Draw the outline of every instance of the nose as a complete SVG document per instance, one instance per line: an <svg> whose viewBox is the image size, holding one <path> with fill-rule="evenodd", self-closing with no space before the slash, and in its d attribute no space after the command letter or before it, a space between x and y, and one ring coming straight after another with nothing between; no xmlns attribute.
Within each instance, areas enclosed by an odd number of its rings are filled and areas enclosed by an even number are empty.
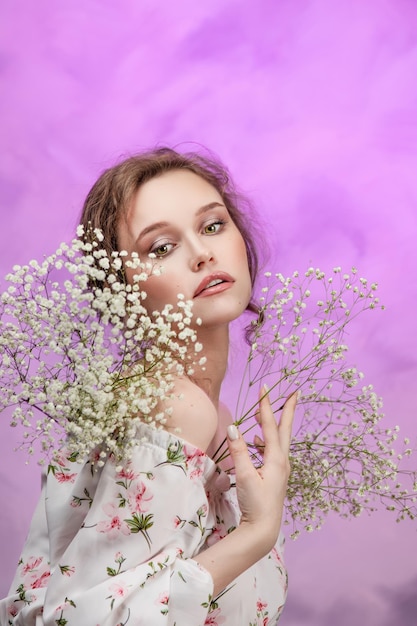
<svg viewBox="0 0 417 626"><path fill-rule="evenodd" d="M214 263L214 257L213 253L210 248L200 243L200 245L195 247L192 254L190 262L191 267L192 271L197 272L205 266L210 263Z"/></svg>

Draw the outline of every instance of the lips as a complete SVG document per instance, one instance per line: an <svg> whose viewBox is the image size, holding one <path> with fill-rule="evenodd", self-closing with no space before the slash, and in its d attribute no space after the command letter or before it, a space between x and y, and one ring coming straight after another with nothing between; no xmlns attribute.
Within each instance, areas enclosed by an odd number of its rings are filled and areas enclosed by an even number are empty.
<svg viewBox="0 0 417 626"><path fill-rule="evenodd" d="M228 274L223 272L216 272L207 276L201 281L196 290L193 297L197 297L202 294L207 293L207 295L210 293L217 293L222 291L226 289L230 285L234 283L234 279Z"/></svg>

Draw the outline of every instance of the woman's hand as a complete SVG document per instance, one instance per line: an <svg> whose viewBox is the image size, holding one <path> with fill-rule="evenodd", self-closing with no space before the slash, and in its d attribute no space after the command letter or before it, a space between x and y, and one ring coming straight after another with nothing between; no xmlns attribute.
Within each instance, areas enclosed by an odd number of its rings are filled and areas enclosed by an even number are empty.
<svg viewBox="0 0 417 626"><path fill-rule="evenodd" d="M264 465L257 470L253 465L246 444L234 425L228 427L228 443L235 468L237 495L242 517L239 526L216 543L193 558L209 571L213 579L213 597L217 595L239 575L258 561L272 549L277 540L281 524L283 507L290 470L289 459L289 450L293 419L296 403L296 393L289 397L284 406L278 427L269 401L265 387L261 397L258 418L265 439L264 456Z"/></svg>
<svg viewBox="0 0 417 626"><path fill-rule="evenodd" d="M270 403L267 390L264 386L262 390L257 420L261 426L264 439L264 444L259 437L256 442L258 446L264 445L264 465L257 470L253 465L246 444L235 426L228 427L228 443L230 452L233 458L236 476L237 497L242 515L241 524L251 526L258 535L264 542L265 554L272 548L277 539L281 524L284 502L290 470L289 453L293 419L296 405L297 397L296 393L292 394L285 402L278 427Z"/></svg>

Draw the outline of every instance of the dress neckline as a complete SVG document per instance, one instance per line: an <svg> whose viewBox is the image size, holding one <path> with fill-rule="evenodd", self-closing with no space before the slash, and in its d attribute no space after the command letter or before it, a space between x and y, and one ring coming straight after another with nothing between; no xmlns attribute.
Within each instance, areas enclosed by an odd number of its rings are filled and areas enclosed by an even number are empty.
<svg viewBox="0 0 417 626"><path fill-rule="evenodd" d="M160 447L166 450L176 448L177 452L184 455L188 465L198 465L203 471L206 480L210 479L215 474L225 473L215 462L210 456L193 444L176 434L168 431L163 428L159 429L144 423L137 425L137 439L142 443L147 442L155 446Z"/></svg>

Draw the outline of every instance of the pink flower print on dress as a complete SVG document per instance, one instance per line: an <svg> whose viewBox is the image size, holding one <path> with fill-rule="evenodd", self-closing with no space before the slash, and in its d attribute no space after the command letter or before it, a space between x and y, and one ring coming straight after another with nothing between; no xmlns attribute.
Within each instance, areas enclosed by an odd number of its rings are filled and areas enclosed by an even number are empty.
<svg viewBox="0 0 417 626"><path fill-rule="evenodd" d="M127 497L131 511L134 512L147 512L149 509L149 501L152 500L153 496L149 491L149 490L143 482L139 481L130 487L127 491Z"/></svg>
<svg viewBox="0 0 417 626"><path fill-rule="evenodd" d="M203 472L206 455L203 451L197 448L190 448L186 445L184 445L183 451L186 457L186 463L188 468L189 464L193 468L191 473L195 472L196 470L200 470L200 476Z"/></svg>
<svg viewBox="0 0 417 626"><path fill-rule="evenodd" d="M109 588L111 592L112 597L115 598L122 598L126 596L128 592L128 589L126 585L119 583L112 583Z"/></svg>
<svg viewBox="0 0 417 626"><path fill-rule="evenodd" d="M206 455L204 452L197 448L191 448L184 444L183 452L186 458L185 457L186 466L188 471L188 475L194 480L200 478L203 474L204 467Z"/></svg>
<svg viewBox="0 0 417 626"><path fill-rule="evenodd" d="M71 601L67 599L66 600L66 601L57 607L56 606L55 612L61 612L61 613L71 607L74 607L74 603Z"/></svg>
<svg viewBox="0 0 417 626"><path fill-rule="evenodd" d="M111 503L106 503L102 508L105 513L110 517L110 520L98 522L96 528L97 532L106 533L108 534L109 538L116 538L120 532L121 534L128 536L131 532L128 526L125 521L120 518L119 514L119 510L116 506Z"/></svg>
<svg viewBox="0 0 417 626"><path fill-rule="evenodd" d="M125 584L113 582L109 587L111 594L105 598L108 600L111 600L110 607L112 611L116 601L124 598L128 593L128 588Z"/></svg>
<svg viewBox="0 0 417 626"><path fill-rule="evenodd" d="M56 472L55 474L55 478L57 479L59 483L65 483L69 482L74 483L76 476L77 478L77 473L70 474L63 472Z"/></svg>
<svg viewBox="0 0 417 626"><path fill-rule="evenodd" d="M258 626L267 626L269 621L267 607L268 606L266 602L261 600L262 599L258 599L257 604L257 608Z"/></svg>
<svg viewBox="0 0 417 626"><path fill-rule="evenodd" d="M222 609L218 608L209 613L204 623L205 626L218 626L224 623L225 623L225 617L220 614Z"/></svg>
<svg viewBox="0 0 417 626"><path fill-rule="evenodd" d="M282 558L280 554L276 548L273 548L270 554L269 558L274 562L275 566L281 575L284 582L284 591L287 591L288 585L288 579L286 569Z"/></svg>
<svg viewBox="0 0 417 626"><path fill-rule="evenodd" d="M63 452L59 452L55 455L54 456L54 460L58 465L62 467L66 467L67 463L67 460Z"/></svg>
<svg viewBox="0 0 417 626"><path fill-rule="evenodd" d="M206 543L208 547L212 546L216 543L221 539L226 536L227 532L225 528L224 524L215 524L217 525L212 528L212 530L211 534L207 537Z"/></svg>
<svg viewBox="0 0 417 626"><path fill-rule="evenodd" d="M167 605L169 600L169 595L168 591L164 591L166 592L162 592L158 597L157 602L163 604Z"/></svg>
<svg viewBox="0 0 417 626"><path fill-rule="evenodd" d="M33 589L42 588L46 586L47 585L50 574L49 568L45 567L44 571L41 573L31 581L30 586Z"/></svg>
<svg viewBox="0 0 417 626"><path fill-rule="evenodd" d="M200 517L207 517L208 507L206 504L202 504L197 511L197 515Z"/></svg>
<svg viewBox="0 0 417 626"><path fill-rule="evenodd" d="M168 609L169 595L168 591L165 591L160 594L157 599L155 603L155 604L159 604L163 606L161 608L160 610L162 615L166 615L168 613Z"/></svg>
<svg viewBox="0 0 417 626"><path fill-rule="evenodd" d="M120 471L116 473L116 478L119 479L135 480L139 475L135 473L131 466L131 464L126 465L128 466L123 467Z"/></svg>
<svg viewBox="0 0 417 626"><path fill-rule="evenodd" d="M281 556L275 547L271 550L271 553L270 553L273 560L278 564L282 566L283 564Z"/></svg>
<svg viewBox="0 0 417 626"><path fill-rule="evenodd" d="M198 479L199 478L203 475L203 470L200 468L195 468L189 475L190 478L194 480Z"/></svg>
<svg viewBox="0 0 417 626"><path fill-rule="evenodd" d="M29 557L27 563L22 565L22 574L25 575L35 570L41 565L43 561L43 557Z"/></svg>
<svg viewBox="0 0 417 626"><path fill-rule="evenodd" d="M176 515L174 519L173 520L173 525L175 529L184 527L186 523L186 521L187 520L183 519L177 515Z"/></svg>
<svg viewBox="0 0 417 626"><path fill-rule="evenodd" d="M45 587L50 576L49 564L44 562L43 557L30 557L27 562L28 563L22 565L22 571L21 569L25 589L33 589Z"/></svg>
<svg viewBox="0 0 417 626"><path fill-rule="evenodd" d="M257 610L260 614L261 613L267 608L267 603L264 602L260 600L258 600L257 603Z"/></svg>

